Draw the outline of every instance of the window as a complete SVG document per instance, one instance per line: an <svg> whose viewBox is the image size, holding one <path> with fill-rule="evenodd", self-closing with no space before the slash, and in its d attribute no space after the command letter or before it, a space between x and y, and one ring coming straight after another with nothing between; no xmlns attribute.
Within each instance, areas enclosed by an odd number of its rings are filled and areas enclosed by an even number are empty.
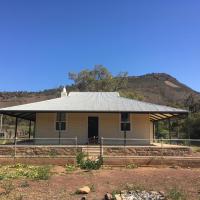
<svg viewBox="0 0 200 200"><path fill-rule="evenodd" d="M121 127L120 125L121 131L130 131L131 130L130 117L130 113L126 112L122 112L124 113L121 113L121 123L120 121Z"/></svg>
<svg viewBox="0 0 200 200"><path fill-rule="evenodd" d="M66 129L66 113L60 112L58 114L57 112L56 119L56 131L65 131Z"/></svg>

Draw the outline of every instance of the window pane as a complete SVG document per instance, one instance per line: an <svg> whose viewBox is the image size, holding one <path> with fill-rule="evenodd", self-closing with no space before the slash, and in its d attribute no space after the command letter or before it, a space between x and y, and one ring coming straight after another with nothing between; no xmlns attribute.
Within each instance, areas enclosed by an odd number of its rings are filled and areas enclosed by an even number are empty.
<svg viewBox="0 0 200 200"><path fill-rule="evenodd" d="M66 119L66 118L65 115L66 117L65 113L60 113L60 121L65 121Z"/></svg>
<svg viewBox="0 0 200 200"><path fill-rule="evenodd" d="M66 130L66 123L65 122L61 122L61 129L62 131Z"/></svg>
<svg viewBox="0 0 200 200"><path fill-rule="evenodd" d="M56 123L56 130L59 130L59 124L61 123L57 122Z"/></svg>
<svg viewBox="0 0 200 200"><path fill-rule="evenodd" d="M130 131L130 123L121 123L121 131Z"/></svg>
<svg viewBox="0 0 200 200"><path fill-rule="evenodd" d="M57 114L56 121L65 121L66 119L66 114L63 112L58 112Z"/></svg>
<svg viewBox="0 0 200 200"><path fill-rule="evenodd" d="M122 122L126 122L130 121L130 113L124 112L122 113L121 114L121 120Z"/></svg>
<svg viewBox="0 0 200 200"><path fill-rule="evenodd" d="M130 123L126 123L126 131L130 131Z"/></svg>

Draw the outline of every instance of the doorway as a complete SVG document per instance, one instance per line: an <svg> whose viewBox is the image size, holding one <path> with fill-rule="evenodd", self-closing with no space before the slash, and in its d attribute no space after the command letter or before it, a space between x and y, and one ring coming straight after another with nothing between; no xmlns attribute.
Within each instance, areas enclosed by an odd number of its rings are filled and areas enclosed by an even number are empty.
<svg viewBox="0 0 200 200"><path fill-rule="evenodd" d="M98 143L98 128L99 130L98 125L98 117L88 117L88 139L89 143Z"/></svg>

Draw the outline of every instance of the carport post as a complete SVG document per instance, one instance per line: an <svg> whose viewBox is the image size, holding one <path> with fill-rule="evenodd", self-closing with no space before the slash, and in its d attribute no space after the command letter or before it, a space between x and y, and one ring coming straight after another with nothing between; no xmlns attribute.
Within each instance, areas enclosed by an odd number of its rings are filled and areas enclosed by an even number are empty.
<svg viewBox="0 0 200 200"><path fill-rule="evenodd" d="M36 121L34 121L33 134L33 142L35 145L35 138L36 126Z"/></svg>
<svg viewBox="0 0 200 200"><path fill-rule="evenodd" d="M188 121L189 123L189 113L187 116L187 130L188 134L187 132L188 136L188 140L189 142L188 141L189 145L188 143L189 147L191 145L191 141L190 138L191 140L190 133L190 129Z"/></svg>
<svg viewBox="0 0 200 200"><path fill-rule="evenodd" d="M29 140L31 136L31 119L29 122Z"/></svg>
<svg viewBox="0 0 200 200"><path fill-rule="evenodd" d="M170 145L171 143L171 121L169 117L168 122L168 127L169 133Z"/></svg>
<svg viewBox="0 0 200 200"><path fill-rule="evenodd" d="M0 114L0 131L2 131L3 123L3 114Z"/></svg>
<svg viewBox="0 0 200 200"><path fill-rule="evenodd" d="M153 126L153 143L155 140L155 125L154 121L152 122Z"/></svg>
<svg viewBox="0 0 200 200"><path fill-rule="evenodd" d="M16 117L15 126L15 132L14 143L16 143L17 133L18 121L18 117Z"/></svg>

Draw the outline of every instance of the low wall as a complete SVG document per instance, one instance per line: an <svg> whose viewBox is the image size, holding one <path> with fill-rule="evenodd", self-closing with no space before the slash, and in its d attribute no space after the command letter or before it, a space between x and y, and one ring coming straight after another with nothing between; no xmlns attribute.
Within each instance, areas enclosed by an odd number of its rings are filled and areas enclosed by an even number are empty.
<svg viewBox="0 0 200 200"><path fill-rule="evenodd" d="M0 157L75 157L77 153L81 151L81 148L77 148L73 146L69 147L70 146L65 147L67 146L16 146L16 148L13 146L0 146Z"/></svg>
<svg viewBox="0 0 200 200"><path fill-rule="evenodd" d="M103 156L115 157L126 156L187 156L192 154L192 152L191 148L187 147L151 147L146 146L148 147L142 146L144 147L104 147L103 150Z"/></svg>
<svg viewBox="0 0 200 200"><path fill-rule="evenodd" d="M21 157L37 157L41 156L52 157L57 157L61 156L66 157L75 157L77 152L81 152L84 147L82 146L77 147L75 146L61 146L63 145L57 146L36 146L32 145L28 146L19 145L15 147L11 145L10 146L6 146L2 145L1 147L0 145L0 157L4 157L2 156L9 157ZM192 152L191 148L187 147L157 147L139 146L135 147L135 146L126 147L120 146L122 147L116 146L104 146L102 150L103 152L103 156L106 157L121 157L128 156L126 157L139 156L188 156L192 154ZM99 154L97 156L100 154L100 148L99 146L95 146L91 148L94 150L98 150Z"/></svg>

